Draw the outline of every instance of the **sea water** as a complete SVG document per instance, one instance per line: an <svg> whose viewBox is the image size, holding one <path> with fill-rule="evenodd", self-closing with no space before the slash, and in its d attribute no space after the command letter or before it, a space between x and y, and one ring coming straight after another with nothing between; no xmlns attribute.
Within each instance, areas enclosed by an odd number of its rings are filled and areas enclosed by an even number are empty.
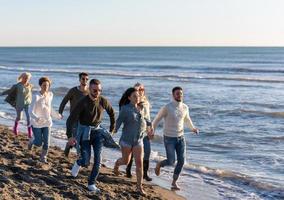
<svg viewBox="0 0 284 200"><path fill-rule="evenodd" d="M52 80L51 89L54 94L53 107L58 110L61 100L70 88L79 84L78 74L83 71L88 72L91 78L101 79L103 90L102 95L109 99L118 115L118 102L123 92L137 82L145 84L146 93L151 103L151 117L154 118L160 108L171 101L171 89L175 86L181 86L184 90L184 101L189 107L192 120L195 126L200 129L199 135L191 134L189 128L185 127L186 147L186 162L179 181L182 187L181 195L193 199L191 191L194 187L193 182L203 187L208 199L284 199L284 48L267 48L221 47L217 48L209 47L95 47L57 48L49 47L31 48L0 48L0 92L12 87L20 73L27 71L32 73L31 83L35 86L34 91L39 90L38 79L42 76L49 76ZM150 173L154 181L169 187L172 177L173 167L163 168L160 180L154 174L154 168L157 161L165 158L165 149L163 144L162 121L156 132L156 137L152 142L151 166ZM54 121L52 132L53 140L64 145L66 137L65 132L65 121L69 113L69 105L65 109L63 121ZM15 116L15 110L7 104L1 95L0 100L0 123L12 126ZM114 160L120 156L120 152L106 149L102 152L104 161L112 167ZM109 118L105 112L103 126L107 128L109 124ZM115 140L119 141L120 131L115 136Z"/></svg>

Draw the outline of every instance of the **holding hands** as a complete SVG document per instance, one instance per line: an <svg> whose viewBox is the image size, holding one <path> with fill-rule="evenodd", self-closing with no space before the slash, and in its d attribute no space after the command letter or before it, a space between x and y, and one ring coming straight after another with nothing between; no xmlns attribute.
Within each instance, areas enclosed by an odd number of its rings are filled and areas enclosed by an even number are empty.
<svg viewBox="0 0 284 200"><path fill-rule="evenodd" d="M154 137L154 131L153 127L148 127L147 130L147 136L150 138L148 139L153 139Z"/></svg>

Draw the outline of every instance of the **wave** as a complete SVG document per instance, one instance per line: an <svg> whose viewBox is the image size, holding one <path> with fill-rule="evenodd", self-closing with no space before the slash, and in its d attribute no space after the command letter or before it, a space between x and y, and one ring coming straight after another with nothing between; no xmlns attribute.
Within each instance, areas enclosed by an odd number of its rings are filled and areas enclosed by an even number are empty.
<svg viewBox="0 0 284 200"><path fill-rule="evenodd" d="M266 112L262 111L250 110L240 109L240 111L244 113L248 113L252 114L261 115L275 117L283 118L284 116L284 112Z"/></svg>
<svg viewBox="0 0 284 200"><path fill-rule="evenodd" d="M275 144L275 142L283 143L282 142L284 143L284 136L268 136L270 137L265 137L257 138L265 142L271 142Z"/></svg>
<svg viewBox="0 0 284 200"><path fill-rule="evenodd" d="M268 112L255 110L239 109L234 109L232 110L218 110L214 111L214 114L224 114L232 116L238 116L244 113L247 114L251 114L259 116L266 116L278 118L282 118L284 117L284 113L283 111L275 112Z"/></svg>
<svg viewBox="0 0 284 200"><path fill-rule="evenodd" d="M251 77L236 77L208 76L192 75L176 74L178 75L169 74L166 72L157 74L157 73L141 71L129 72L129 70L122 71L106 70L98 70L92 69L94 70L88 70L90 75L111 76L125 77L136 78L136 77L143 78L157 78L170 80L175 81L183 81L188 82L194 80L192 79L199 80L212 80L235 81L254 82L277 83L284 83L284 79L259 78ZM72 71L69 70L71 69L53 69L26 68L20 67L16 68L12 67L0 66L0 69L10 71L24 71L35 72L48 73L71 74L76 74L80 73L83 69L72 69Z"/></svg>
<svg viewBox="0 0 284 200"><path fill-rule="evenodd" d="M274 182L276 183L265 182L257 180L253 177L242 173L223 169L213 168L197 164L191 163L186 163L184 166L184 170L189 172L190 173L183 173L184 175L188 175L192 174L191 172L195 172L201 175L205 175L232 182L243 187L248 187L255 190L263 196L265 195L271 197L275 198L284 197L284 188L280 186L282 185L280 183ZM162 156L157 152L151 152L151 156L154 161L159 161L164 159L166 158Z"/></svg>
<svg viewBox="0 0 284 200"><path fill-rule="evenodd" d="M9 120L14 120L14 117L11 115L5 112L1 111L0 112L0 118L1 118Z"/></svg>
<svg viewBox="0 0 284 200"><path fill-rule="evenodd" d="M54 94L54 95L58 96L62 96L66 95L70 88L64 87L56 87L51 89Z"/></svg>
<svg viewBox="0 0 284 200"><path fill-rule="evenodd" d="M263 103L249 102L242 102L242 104L255 106L268 108L273 109L277 109L281 108L281 109L283 108L284 110L284 105L281 105L277 104L279 105L273 104Z"/></svg>
<svg viewBox="0 0 284 200"><path fill-rule="evenodd" d="M259 181L252 177L241 173L227 170L219 169L215 169L208 167L200 165L189 163L184 166L185 171L186 170L193 171L198 173L208 175L219 178L219 179L223 179L231 181L235 183L243 185L243 186L252 188L262 195L269 196L275 198L284 197L284 188L279 185L272 184L267 182Z"/></svg>

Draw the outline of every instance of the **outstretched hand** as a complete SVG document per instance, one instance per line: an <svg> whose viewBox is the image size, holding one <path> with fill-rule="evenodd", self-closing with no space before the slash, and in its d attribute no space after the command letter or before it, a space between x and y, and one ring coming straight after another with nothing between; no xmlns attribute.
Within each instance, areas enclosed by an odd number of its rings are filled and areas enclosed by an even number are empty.
<svg viewBox="0 0 284 200"><path fill-rule="evenodd" d="M197 128L193 128L193 130L192 130L195 134L199 134L199 129Z"/></svg>

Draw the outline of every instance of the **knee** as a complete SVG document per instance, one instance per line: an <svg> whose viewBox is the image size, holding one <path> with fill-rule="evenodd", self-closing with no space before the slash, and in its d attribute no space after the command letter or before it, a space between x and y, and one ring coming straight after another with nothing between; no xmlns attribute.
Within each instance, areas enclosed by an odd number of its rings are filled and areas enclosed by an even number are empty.
<svg viewBox="0 0 284 200"><path fill-rule="evenodd" d="M185 159L180 159L177 161L177 165L183 166L185 162Z"/></svg>
<svg viewBox="0 0 284 200"><path fill-rule="evenodd" d="M35 139L33 142L34 145L39 147L42 146L42 141L40 140Z"/></svg>
<svg viewBox="0 0 284 200"><path fill-rule="evenodd" d="M121 160L123 165L128 165L129 164L131 159L127 158L122 158L122 160Z"/></svg>

